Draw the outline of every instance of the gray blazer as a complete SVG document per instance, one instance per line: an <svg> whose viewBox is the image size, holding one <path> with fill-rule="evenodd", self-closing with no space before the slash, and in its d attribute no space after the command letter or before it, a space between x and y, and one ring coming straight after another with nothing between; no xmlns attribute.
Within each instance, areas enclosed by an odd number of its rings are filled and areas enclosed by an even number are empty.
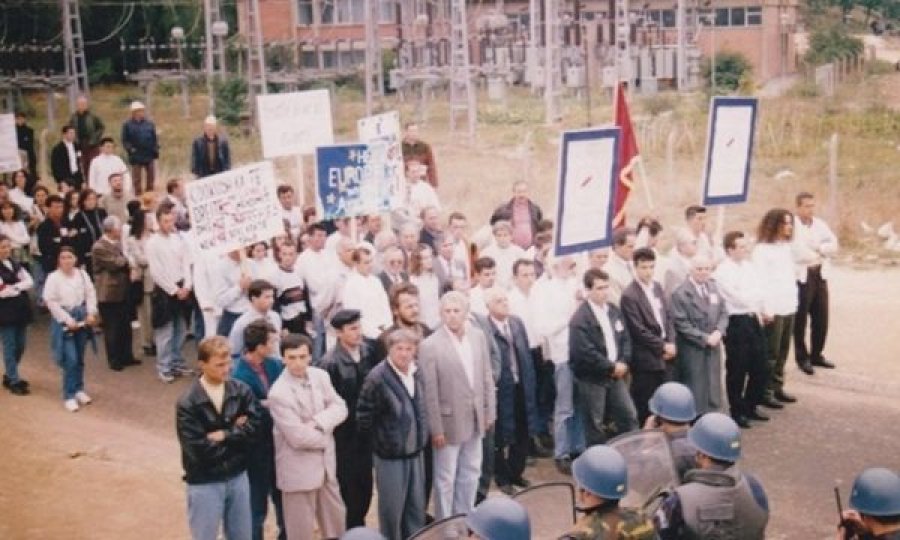
<svg viewBox="0 0 900 540"><path fill-rule="evenodd" d="M678 339L679 356L682 356L682 346L691 346L702 350L708 348L705 342L708 335L717 329L724 337L728 322L728 316L725 305L724 299L719 292L714 280L710 279L707 283L709 294L709 301L704 301L692 282L688 278L672 294L671 307L674 324Z"/></svg>
<svg viewBox="0 0 900 540"><path fill-rule="evenodd" d="M496 398L487 339L480 329L468 323L465 336L469 343L472 353L474 385L470 385L449 330L444 326L439 327L433 334L422 342L419 349L418 363L422 371L425 384L426 409L431 436L444 434L447 444L457 445L467 441L476 435L482 436L488 427L494 423L496 416Z"/></svg>

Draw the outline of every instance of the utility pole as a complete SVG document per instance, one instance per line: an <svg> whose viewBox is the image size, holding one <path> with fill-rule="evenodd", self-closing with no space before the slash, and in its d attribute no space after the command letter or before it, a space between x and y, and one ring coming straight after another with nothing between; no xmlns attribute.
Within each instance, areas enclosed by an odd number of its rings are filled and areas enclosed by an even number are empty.
<svg viewBox="0 0 900 540"><path fill-rule="evenodd" d="M364 7L366 15L365 32L366 49L365 54L365 82L366 112L367 116L372 115L374 111L373 103L375 96L382 96L384 88L382 54L378 30L378 24L380 12L378 0L365 0Z"/></svg>
<svg viewBox="0 0 900 540"><path fill-rule="evenodd" d="M249 84L249 107L251 114L251 124L255 125L257 119L256 96L267 94L266 70L259 11L259 0L246 0L247 14L247 39L248 53L247 72Z"/></svg>
<svg viewBox="0 0 900 540"><path fill-rule="evenodd" d="M686 0L677 0L676 22L677 30L676 69L676 87L678 91L682 92L686 90L687 73L686 58Z"/></svg>
<svg viewBox="0 0 900 540"><path fill-rule="evenodd" d="M205 41L206 45L204 53L206 77L209 103L208 108L210 114L215 114L215 80L224 81L225 73L224 39L228 32L228 23L222 20L220 0L204 0Z"/></svg>
<svg viewBox="0 0 900 540"><path fill-rule="evenodd" d="M617 79L619 81L625 81L630 89L633 88L632 62L630 48L630 37L631 39L629 4L628 0L615 0L615 56Z"/></svg>
<svg viewBox="0 0 900 540"><path fill-rule="evenodd" d="M80 17L80 10L78 0L60 0L62 18L65 67L66 75L69 79L68 94L70 109L74 110L76 100L79 94L89 96L89 84L84 47L84 42Z"/></svg>
<svg viewBox="0 0 900 540"><path fill-rule="evenodd" d="M455 131L457 127L457 115L465 113L468 126L468 133L471 141L474 141L477 121L476 98L471 76L469 62L468 32L465 0L450 0L451 16L451 23L450 58L451 62L450 93L450 131Z"/></svg>
<svg viewBox="0 0 900 540"><path fill-rule="evenodd" d="M561 96L562 88L561 67L562 63L561 42L562 42L561 25L559 14L559 0L544 0L545 11L544 26L545 33L544 48L545 57L544 68L545 83L544 88L545 122L548 126L562 120Z"/></svg>

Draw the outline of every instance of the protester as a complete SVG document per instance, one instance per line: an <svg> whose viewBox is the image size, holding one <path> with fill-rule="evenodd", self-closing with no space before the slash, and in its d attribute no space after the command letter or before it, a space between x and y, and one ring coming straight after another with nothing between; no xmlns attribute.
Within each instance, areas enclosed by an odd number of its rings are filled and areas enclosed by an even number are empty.
<svg viewBox="0 0 900 540"><path fill-rule="evenodd" d="M445 234L439 238L437 254L434 265L434 271L439 281L441 295L452 288L452 283L457 280L467 280L468 276L466 264L454 257L454 252L456 241L451 234Z"/></svg>
<svg viewBox="0 0 900 540"><path fill-rule="evenodd" d="M84 189L78 199L78 211L69 224L75 231L74 247L78 256L88 273L92 275L93 261L91 251L92 247L103 233L103 223L107 216L106 211L98 207L98 194L90 189Z"/></svg>
<svg viewBox="0 0 900 540"><path fill-rule="evenodd" d="M402 154L405 160L416 159L425 169L425 176L429 184L435 188L438 186L438 179L435 161L431 146L420 138L419 125L413 122L408 122L405 127L402 143Z"/></svg>
<svg viewBox="0 0 900 540"><path fill-rule="evenodd" d="M515 262L526 257L525 251L520 246L513 243L513 228L509 221L497 221L492 226L494 242L481 252L481 256L491 258L496 264L495 279L496 285L507 290L511 286L513 275L513 266Z"/></svg>
<svg viewBox="0 0 900 540"><path fill-rule="evenodd" d="M36 156L34 130L28 125L26 115L22 110L16 110L14 117L18 149L24 152L27 162L23 164L23 168L27 170L30 176L35 176L37 168L37 160Z"/></svg>
<svg viewBox="0 0 900 540"><path fill-rule="evenodd" d="M671 298L672 293L687 279L690 273L690 262L693 257L698 254L698 247L697 238L686 229L679 229L676 233L675 245L669 255L667 267L665 271L662 284L665 292L666 298Z"/></svg>
<svg viewBox="0 0 900 540"><path fill-rule="evenodd" d="M211 115L205 118L203 126L203 133L193 141L191 151L191 172L198 178L214 175L231 169L231 155L228 140L220 136L216 117Z"/></svg>
<svg viewBox="0 0 900 540"><path fill-rule="evenodd" d="M382 259L384 270L377 275L386 293L389 293L391 286L402 284L410 281L409 275L404 269L404 258L403 253L399 247L391 247L384 251Z"/></svg>
<svg viewBox="0 0 900 540"><path fill-rule="evenodd" d="M403 202L402 207L406 220L417 219L425 208L432 207L437 208L440 212L441 206L437 193L434 188L427 180L425 166L415 158L405 158L406 164L406 192Z"/></svg>
<svg viewBox="0 0 900 540"><path fill-rule="evenodd" d="M127 221L129 216L127 209L127 205L133 198L130 194L125 192L125 182L123 173L112 173L108 179L110 190L108 193L102 195L98 206L105 211L107 215L118 217L123 223Z"/></svg>
<svg viewBox="0 0 900 540"><path fill-rule="evenodd" d="M622 292L630 285L634 278L634 269L633 256L636 240L636 235L633 229L627 228L620 228L613 232L612 241L612 248L608 260L603 269L609 277L608 303L619 307Z"/></svg>
<svg viewBox="0 0 900 540"><path fill-rule="evenodd" d="M0 234L3 234L11 244L11 255L12 259L20 263L25 262L27 253L26 248L30 242L29 234L25 224L17 214L18 209L16 205L10 201L0 202Z"/></svg>
<svg viewBox="0 0 900 540"><path fill-rule="evenodd" d="M133 355L131 319L129 311L130 264L122 249L122 226L118 217L110 216L103 220L103 234L92 247L93 272L108 364L111 370L120 371L130 365L141 364Z"/></svg>
<svg viewBox="0 0 900 540"><path fill-rule="evenodd" d="M64 125L61 131L63 138L51 149L50 162L51 173L58 186L58 191L63 192L69 189L81 190L84 179L84 173L82 169L82 147L76 139L76 129L70 125Z"/></svg>
<svg viewBox="0 0 900 540"><path fill-rule="evenodd" d="M8 237L0 232L0 338L2 338L4 369L3 387L15 395L27 395L29 391L29 382L20 377L18 369L26 347L26 330L32 319L32 312L27 290L32 288L34 283L26 268L18 261L12 258L12 244Z"/></svg>
<svg viewBox="0 0 900 540"><path fill-rule="evenodd" d="M86 174L91 168L92 162L99 154L105 130L105 126L101 119L90 111L88 98L82 95L76 99L76 110L70 117L68 124L76 130L76 138L81 149L81 171Z"/></svg>
<svg viewBox="0 0 900 540"><path fill-rule="evenodd" d="M118 174L122 175L124 184L123 189L130 191L133 187L128 181L131 176L125 163L119 156L115 154L115 144L112 138L104 137L100 142L100 154L91 160L91 167L88 173L88 186L99 194L104 195L111 191L110 178L113 174ZM134 191L138 195L141 193Z"/></svg>
<svg viewBox="0 0 900 540"><path fill-rule="evenodd" d="M62 247L72 247L73 239L68 230L63 226L64 210L64 200L57 195L50 195L47 199L47 211L46 218L38 227L36 233L41 267L45 276L56 270L59 253Z"/></svg>
<svg viewBox="0 0 900 540"><path fill-rule="evenodd" d="M490 223L494 224L499 221L508 221L511 225L511 239L514 244L525 250L533 246L535 236L538 232L539 224L542 220L542 209L530 199L528 183L520 179L513 184L513 197L506 203L498 207L491 216Z"/></svg>
<svg viewBox="0 0 900 540"><path fill-rule="evenodd" d="M295 244L287 243L276 249L276 260L278 267L273 284L276 289L276 306L284 327L288 332L309 335L312 322L312 309L309 290L301 270L297 264L297 249Z"/></svg>
<svg viewBox="0 0 900 540"><path fill-rule="evenodd" d="M685 225L685 230L689 236L694 238L696 247L696 253L704 255L714 262L717 261L715 246L710 235L707 231L707 209L699 205L691 205L686 208L684 213Z"/></svg>
<svg viewBox="0 0 900 540"><path fill-rule="evenodd" d="M480 257L475 261L473 266L475 274L474 279L474 286L468 290L469 302L469 311L478 315L487 316L487 307L484 298L484 291L495 286L497 271L497 266L495 260L489 257Z"/></svg>
<svg viewBox="0 0 900 540"><path fill-rule="evenodd" d="M245 328L255 320L264 319L274 327L277 335L273 346L277 348L283 326L282 319L273 309L275 302L275 288L273 284L263 279L250 281L246 294L249 301L248 309L237 318L232 325L228 338L231 345L232 354L237 354L244 349L243 337Z"/></svg>
<svg viewBox="0 0 900 540"><path fill-rule="evenodd" d="M128 155L134 187L134 193L139 196L144 190L144 177L146 174L146 191L153 191L155 176L155 162L159 155L159 145L155 125L145 117L146 112L143 103L134 100L130 107L130 118L123 124L121 138L122 144Z"/></svg>
<svg viewBox="0 0 900 540"><path fill-rule="evenodd" d="M145 356L152 356L156 354L152 321L152 293L154 289L154 283L149 271L149 262L146 256L146 242L151 236L151 232L146 225L146 213L140 209L139 201L131 201L128 206L130 216L128 233L124 241L124 254L129 259L131 284L130 303L135 312L140 330L140 342Z"/></svg>
<svg viewBox="0 0 900 540"><path fill-rule="evenodd" d="M410 263L410 282L418 288L422 322L430 329L436 329L440 323L440 297L444 291L441 290L440 281L434 269L436 264L433 250L429 244L419 244L417 250L412 255Z"/></svg>
<svg viewBox="0 0 900 540"><path fill-rule="evenodd" d="M95 288L87 273L77 266L77 257L74 250L68 246L62 246L58 253L58 267L49 274L44 287L43 298L52 316L50 326L51 348L55 362L62 370L62 392L65 408L71 412L77 412L80 407L91 403L92 399L84 390L84 355L86 346L89 340L96 352L93 330L97 323L97 300Z"/></svg>
<svg viewBox="0 0 900 540"><path fill-rule="evenodd" d="M382 283L376 276L372 275L373 253L369 247L361 246L354 250L352 259L355 266L354 270L347 277L340 295L341 306L345 309L355 309L360 311L363 335L369 339L377 339L386 328L392 324L392 318L388 298Z"/></svg>
<svg viewBox="0 0 900 540"><path fill-rule="evenodd" d="M300 237L304 227L304 221L302 211L300 207L296 205L294 189L288 185L283 184L278 186L276 191L281 208L282 216L282 220L284 221L286 230L292 238L296 239Z"/></svg>
<svg viewBox="0 0 900 540"><path fill-rule="evenodd" d="M427 206L423 208L419 217L422 223L422 226L419 232L419 238L418 242L421 244L428 244L437 252L440 248L440 238L445 236L440 220L440 210L434 206Z"/></svg>

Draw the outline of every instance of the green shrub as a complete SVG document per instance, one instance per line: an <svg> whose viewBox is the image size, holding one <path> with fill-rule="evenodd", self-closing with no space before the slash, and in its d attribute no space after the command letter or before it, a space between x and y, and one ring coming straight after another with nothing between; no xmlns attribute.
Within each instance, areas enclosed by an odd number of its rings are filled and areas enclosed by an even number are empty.
<svg viewBox="0 0 900 540"><path fill-rule="evenodd" d="M118 77L114 69L112 59L107 57L108 58L101 58L96 60L92 60L88 68L88 77L91 85L100 84L104 84L112 82Z"/></svg>
<svg viewBox="0 0 900 540"><path fill-rule="evenodd" d="M217 119L227 125L234 126L239 124L242 114L246 111L248 91L248 83L242 78L232 77L224 81L217 81L214 86L215 98L215 107Z"/></svg>
<svg viewBox="0 0 900 540"><path fill-rule="evenodd" d="M715 79L714 94L735 92L739 90L746 90L752 86L752 66L749 60L741 53L726 51L715 55ZM711 62L707 59L702 68L703 76L709 89L711 81Z"/></svg>
<svg viewBox="0 0 900 540"><path fill-rule="evenodd" d="M847 30L841 25L833 25L827 28L816 30L810 37L808 50L804 57L805 61L812 65L821 65L839 59L861 54L863 50L863 41L849 34Z"/></svg>

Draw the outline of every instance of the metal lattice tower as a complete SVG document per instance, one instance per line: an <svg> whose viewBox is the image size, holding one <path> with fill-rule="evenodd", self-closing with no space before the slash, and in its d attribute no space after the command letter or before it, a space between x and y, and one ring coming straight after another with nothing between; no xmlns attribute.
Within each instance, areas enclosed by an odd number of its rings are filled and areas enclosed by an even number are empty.
<svg viewBox="0 0 900 540"><path fill-rule="evenodd" d="M79 94L89 95L89 84L84 47L84 42L78 0L60 0L63 20L63 32L65 63L66 76L70 78L70 83L68 89L68 96L70 104L70 108L74 109L76 99Z"/></svg>
<svg viewBox="0 0 900 540"><path fill-rule="evenodd" d="M467 21L465 0L451 0L451 28L450 51L451 61L450 84L450 127L453 132L457 129L457 115L465 113L467 120L470 139L474 139L476 126L476 98L470 71L468 41Z"/></svg>
<svg viewBox="0 0 900 540"><path fill-rule="evenodd" d="M256 115L256 95L267 94L266 68L262 37L258 0L247 0L247 45L248 49L247 76L249 83L249 91L250 109L255 125Z"/></svg>
<svg viewBox="0 0 900 540"><path fill-rule="evenodd" d="M626 81L631 88L633 79L632 72L632 66L630 46L630 21L629 4L628 0L615 0L615 52L616 72L618 81Z"/></svg>
<svg viewBox="0 0 900 540"><path fill-rule="evenodd" d="M205 66L209 99L209 113L214 113L215 107L214 80L223 80L225 75L225 62L224 37L213 30L215 24L222 24L220 0L204 0L205 34L206 47L205 52Z"/></svg>
<svg viewBox="0 0 900 540"><path fill-rule="evenodd" d="M373 101L376 96L382 96L384 86L382 56L378 29L380 16L380 4L378 0L365 0L364 7L366 15L365 34L366 49L365 54L365 80L366 114L371 115L374 111Z"/></svg>
<svg viewBox="0 0 900 540"><path fill-rule="evenodd" d="M561 70L562 62L561 44L562 40L562 30L559 12L559 0L544 0L545 12L545 23L544 28L545 32L544 49L545 56L544 69L544 88L545 120L548 125L558 122L562 119L562 108L561 104L562 86Z"/></svg>

